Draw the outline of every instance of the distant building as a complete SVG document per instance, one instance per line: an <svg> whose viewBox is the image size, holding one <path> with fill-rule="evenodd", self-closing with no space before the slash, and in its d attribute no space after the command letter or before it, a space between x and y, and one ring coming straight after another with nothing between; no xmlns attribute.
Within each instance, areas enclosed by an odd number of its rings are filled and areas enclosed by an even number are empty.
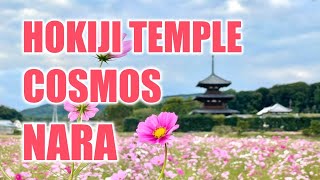
<svg viewBox="0 0 320 180"><path fill-rule="evenodd" d="M16 127L12 121L8 120L0 120L0 134L13 134L15 129L16 129Z"/></svg>
<svg viewBox="0 0 320 180"><path fill-rule="evenodd" d="M197 86L198 87L206 88L206 92L204 94L196 96L195 100L202 102L203 104L202 108L194 110L192 113L195 114L220 114L229 115L239 113L237 110L232 110L227 107L227 103L228 101L233 99L235 95L225 94L224 94L219 90L220 88L229 86L232 83L218 76L214 73L214 58L212 55L212 71L211 75L206 78L198 83Z"/></svg>
<svg viewBox="0 0 320 180"><path fill-rule="evenodd" d="M277 103L272 106L268 107L266 107L264 108L257 113L257 115L260 115L258 116L265 114L271 113L273 114L288 113L292 112L292 109L285 107L280 104Z"/></svg>

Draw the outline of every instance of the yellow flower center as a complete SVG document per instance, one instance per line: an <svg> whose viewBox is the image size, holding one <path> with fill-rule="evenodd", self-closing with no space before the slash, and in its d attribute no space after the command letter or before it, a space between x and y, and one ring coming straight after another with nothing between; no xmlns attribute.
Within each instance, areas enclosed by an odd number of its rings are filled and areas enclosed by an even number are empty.
<svg viewBox="0 0 320 180"><path fill-rule="evenodd" d="M154 137L158 139L162 137L166 134L166 128L162 127L161 127L157 129L153 132Z"/></svg>

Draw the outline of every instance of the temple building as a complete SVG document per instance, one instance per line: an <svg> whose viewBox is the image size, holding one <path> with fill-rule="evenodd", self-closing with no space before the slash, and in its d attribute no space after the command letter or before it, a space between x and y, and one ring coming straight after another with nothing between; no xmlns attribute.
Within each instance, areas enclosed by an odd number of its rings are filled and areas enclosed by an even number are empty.
<svg viewBox="0 0 320 180"><path fill-rule="evenodd" d="M206 92L204 94L196 96L195 100L202 102L203 104L202 108L194 110L192 113L195 114L220 114L229 115L239 113L237 110L233 110L228 108L227 103L228 101L233 99L234 95L229 94L225 94L220 91L220 88L229 86L232 83L216 75L214 71L214 56L212 56L212 71L211 75L206 78L198 83L197 86L198 87L206 88Z"/></svg>

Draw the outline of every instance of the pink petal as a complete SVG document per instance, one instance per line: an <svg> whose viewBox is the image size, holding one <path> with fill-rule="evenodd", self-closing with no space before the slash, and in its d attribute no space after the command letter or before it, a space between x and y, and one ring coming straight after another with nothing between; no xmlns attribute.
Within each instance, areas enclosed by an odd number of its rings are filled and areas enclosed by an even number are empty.
<svg viewBox="0 0 320 180"><path fill-rule="evenodd" d="M82 118L81 116L82 120L87 121L91 118L87 115L86 111L82 116Z"/></svg>
<svg viewBox="0 0 320 180"><path fill-rule="evenodd" d="M127 55L127 54L132 48L132 41L130 40L126 41L124 41L123 44L122 52L119 54L111 54L111 57L114 58L119 58Z"/></svg>
<svg viewBox="0 0 320 180"><path fill-rule="evenodd" d="M167 135L163 137L159 139L158 138L158 143L163 145L170 140L170 135Z"/></svg>
<svg viewBox="0 0 320 180"><path fill-rule="evenodd" d="M97 108L95 107L99 104L95 103L87 103L87 109Z"/></svg>
<svg viewBox="0 0 320 180"><path fill-rule="evenodd" d="M77 110L76 106L72 104L68 101L65 101L64 104L64 108L65 110L70 112L74 111L78 111Z"/></svg>
<svg viewBox="0 0 320 180"><path fill-rule="evenodd" d="M159 124L164 127L166 127L167 130L171 129L176 123L178 119L178 117L175 113L165 112L161 112L158 116Z"/></svg>
<svg viewBox="0 0 320 180"><path fill-rule="evenodd" d="M90 118L94 117L96 115L96 111L97 112L99 111L89 110L91 111L87 111L83 114L86 116Z"/></svg>
<svg viewBox="0 0 320 180"><path fill-rule="evenodd" d="M143 136L139 137L139 142L144 143L152 143L153 144L157 143L157 139L153 137L149 136L151 137L147 136Z"/></svg>
<svg viewBox="0 0 320 180"><path fill-rule="evenodd" d="M79 112L71 112L68 114L68 119L69 117L70 121L74 121L77 120L78 116L79 118Z"/></svg>
<svg viewBox="0 0 320 180"><path fill-rule="evenodd" d="M127 35L126 33L122 33L122 40L124 40Z"/></svg>
<svg viewBox="0 0 320 180"><path fill-rule="evenodd" d="M128 53L132 48L132 41L130 40L126 41L123 41L123 44L122 53Z"/></svg>
<svg viewBox="0 0 320 180"><path fill-rule="evenodd" d="M137 133L141 133L152 134L155 129L151 128L152 127L147 126L145 122L140 122L138 125L138 127L136 131Z"/></svg>
<svg viewBox="0 0 320 180"><path fill-rule="evenodd" d="M159 127L158 118L156 115L152 115L148 117L145 122L145 125L154 130Z"/></svg>
<svg viewBox="0 0 320 180"><path fill-rule="evenodd" d="M168 134L172 134L172 132L179 128L179 125L178 124L174 126L170 129L169 130L167 133Z"/></svg>
<svg viewBox="0 0 320 180"><path fill-rule="evenodd" d="M96 114L99 110L99 109L94 107L92 108L93 107L89 108L87 106L87 110L88 112Z"/></svg>
<svg viewBox="0 0 320 180"><path fill-rule="evenodd" d="M127 55L127 53L122 53L120 54L112 54L111 57L114 58L120 58Z"/></svg>

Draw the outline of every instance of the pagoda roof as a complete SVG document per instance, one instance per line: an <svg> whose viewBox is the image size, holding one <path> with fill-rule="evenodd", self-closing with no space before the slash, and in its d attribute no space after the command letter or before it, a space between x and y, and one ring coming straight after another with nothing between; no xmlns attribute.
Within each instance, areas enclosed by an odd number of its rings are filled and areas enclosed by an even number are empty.
<svg viewBox="0 0 320 180"><path fill-rule="evenodd" d="M213 99L211 98L216 99L233 99L234 97L234 95L230 94L201 94L203 95L199 95L194 98L197 99Z"/></svg>
<svg viewBox="0 0 320 180"><path fill-rule="evenodd" d="M192 112L192 113L205 114L235 114L239 113L239 111L231 109L197 109L193 111Z"/></svg>
<svg viewBox="0 0 320 180"><path fill-rule="evenodd" d="M199 87L210 85L218 85L227 86L231 84L231 82L222 78L218 76L213 73L212 74L203 80L198 83L197 86L201 86Z"/></svg>

